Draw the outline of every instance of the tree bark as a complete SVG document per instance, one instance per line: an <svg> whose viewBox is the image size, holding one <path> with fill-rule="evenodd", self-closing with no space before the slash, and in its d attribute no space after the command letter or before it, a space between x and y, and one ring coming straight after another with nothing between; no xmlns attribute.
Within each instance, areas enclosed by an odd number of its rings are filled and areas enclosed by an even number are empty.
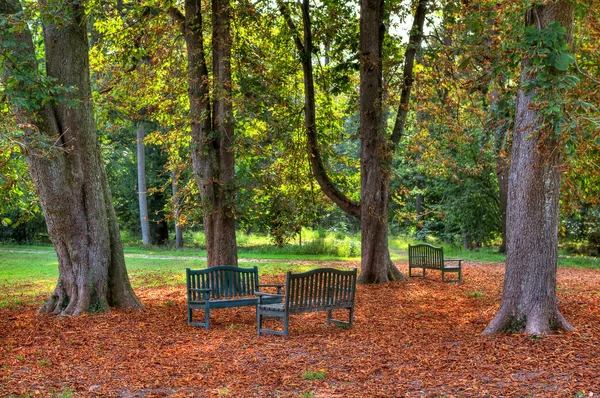
<svg viewBox="0 0 600 398"><path fill-rule="evenodd" d="M188 75L190 110L192 137L192 157L194 176L200 192L202 202L208 266L225 265L237 265L237 249L235 232L234 197L234 182L233 117L231 99L231 71L230 62L231 46L230 23L230 6L228 0L213 0L213 61L214 89L213 114L211 114L210 83L204 50L202 12L200 0L186 0L184 16L175 7L169 10L170 17L180 26L186 42L188 62Z"/></svg>
<svg viewBox="0 0 600 398"><path fill-rule="evenodd" d="M556 285L560 183L561 150L558 140L549 132L541 129L541 115L532 103L536 94L535 90L528 92L521 88L518 93L509 180L507 223L507 257L502 302L498 313L485 330L485 335L506 330L515 331L524 330L527 334L544 335L555 329L571 330L572 326L565 320L558 310L556 296ZM573 26L573 4L567 0L560 0L543 6L534 6L528 13L527 23L543 30L551 21L558 21L567 31L566 37L571 39ZM521 86L524 86L536 76L527 71L528 60L522 62Z"/></svg>
<svg viewBox="0 0 600 398"><path fill-rule="evenodd" d="M65 315L78 315L86 312L106 310L110 307L144 308L131 288L126 269L115 213L97 138L92 106L89 72L88 43L83 5L75 2L68 2L63 6L60 24L48 23L43 26L47 75L57 80L55 84L78 89L64 94L66 101L52 101L43 105L36 96L31 96L29 104L37 109L16 108L23 123L27 145L25 149L30 172L38 193L50 236L57 254L59 266L59 279L55 290L39 311ZM18 68L21 73L25 70L32 76L36 76L37 70L31 33L27 29L14 35L18 51L12 52L13 67ZM0 12L18 20L21 7L17 0L0 0ZM26 93L28 81L20 80L17 86ZM55 147L48 153L40 139L47 143L54 143ZM3 52L11 52L0 37L0 46ZM77 107L69 106L68 100L77 101Z"/></svg>
<svg viewBox="0 0 600 398"><path fill-rule="evenodd" d="M230 28L231 16L231 6L229 0L212 0L212 12L213 28L212 32L213 70L213 123L218 163L212 182L212 189L213 193L211 202L210 225L213 229L213 233L206 232L207 240L207 252L209 235L211 237L214 254L208 256L208 265L238 265L235 229L235 217L234 210L235 192L234 183L235 167L234 144L234 128L232 102L231 56L232 40Z"/></svg>
<svg viewBox="0 0 600 398"><path fill-rule="evenodd" d="M150 246L150 228L148 214L148 209L145 162L145 143L144 145L145 132L143 122L140 121L137 132L137 161L138 183L138 199L139 205L142 240L144 246Z"/></svg>

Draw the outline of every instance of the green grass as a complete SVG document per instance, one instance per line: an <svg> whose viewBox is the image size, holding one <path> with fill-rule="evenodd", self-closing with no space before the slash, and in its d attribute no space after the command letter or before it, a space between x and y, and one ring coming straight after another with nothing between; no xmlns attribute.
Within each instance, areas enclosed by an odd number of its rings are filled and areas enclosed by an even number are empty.
<svg viewBox="0 0 600 398"><path fill-rule="evenodd" d="M9 252L5 252L6 245L0 251L0 307L30 304L41 305L43 299L49 295L55 287L58 276L58 265L57 258L51 247L40 247L34 248L30 246ZM201 260L191 251L186 254L190 257L173 256L174 252L170 251L155 251L141 252L137 249L134 254L143 254L149 257L129 257L130 252L126 251L126 261L128 274L134 288L140 288L162 286L171 286L185 283L185 268L192 268L197 269L206 267L206 260ZM309 264L290 264L285 262L282 255L280 261L254 261L248 264L241 261L239 265L243 267L249 267L258 266L261 275L280 275L290 270L297 272L305 271L314 267ZM279 257L273 254L273 258Z"/></svg>
<svg viewBox="0 0 600 398"><path fill-rule="evenodd" d="M326 372L322 370L318 371L307 371L303 373L303 379L308 380L316 380L325 379L326 377Z"/></svg>
<svg viewBox="0 0 600 398"><path fill-rule="evenodd" d="M301 261L360 261L360 236L355 234L337 233L327 233L303 230L303 244L294 243L281 248L274 246L268 237L251 234L238 234L240 266L247 267L258 266L261 275L280 275L290 270L297 272L310 269L316 265L303 263ZM0 307L24 304L41 304L41 300L52 292L58 277L58 267L56 255L52 246L40 246L0 245ZM188 247L178 250L171 248L153 247L147 248L137 245L125 247L127 269L134 288L177 285L184 282L185 268L202 268L206 266L206 251L198 247ZM444 247L445 258L461 258L467 261L490 263L500 263L505 261L505 256L497 253L493 248L482 248L477 251L470 251L433 241L432 244ZM567 255L561 251L559 255L559 265L580 268L600 269L600 258ZM407 244L416 244L421 242L402 236L390 237L389 246L393 260L407 261ZM203 240L203 234L189 234L199 241ZM298 261L290 264L294 260Z"/></svg>

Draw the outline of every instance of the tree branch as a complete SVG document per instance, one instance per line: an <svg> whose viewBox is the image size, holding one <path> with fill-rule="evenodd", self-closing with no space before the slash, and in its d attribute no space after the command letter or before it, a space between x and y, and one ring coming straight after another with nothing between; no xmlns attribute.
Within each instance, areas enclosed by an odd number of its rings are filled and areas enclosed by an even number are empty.
<svg viewBox="0 0 600 398"><path fill-rule="evenodd" d="M172 20L178 25L181 31L185 34L185 18L183 14L178 9L174 7L170 7L167 11Z"/></svg>
<svg viewBox="0 0 600 398"><path fill-rule="evenodd" d="M312 172L315 178L319 184L323 193L333 201L337 206L348 214L356 218L360 219L360 204L351 200L343 193L338 189L328 175L326 170L320 153L317 134L315 102L315 93L312 64L312 36L308 0L303 0L302 7L304 39L304 43L302 43L297 29L287 9L281 0L278 0L280 10L289 27L294 34L294 41L299 52L303 68L305 99L305 123L308 154Z"/></svg>
<svg viewBox="0 0 600 398"><path fill-rule="evenodd" d="M292 19L288 9L282 0L277 0L278 7L285 21L292 33L294 41L299 52L302 57L306 56L305 55L305 49L301 40L299 32Z"/></svg>
<svg viewBox="0 0 600 398"><path fill-rule="evenodd" d="M401 93L401 98L395 123L391 138L394 151L403 135L406 121L408 113L408 109L413 81L413 75L414 63L417 53L421 47L424 23L428 11L427 4L428 0L418 0L418 2L410 34L409 40L405 54L403 80L403 87Z"/></svg>

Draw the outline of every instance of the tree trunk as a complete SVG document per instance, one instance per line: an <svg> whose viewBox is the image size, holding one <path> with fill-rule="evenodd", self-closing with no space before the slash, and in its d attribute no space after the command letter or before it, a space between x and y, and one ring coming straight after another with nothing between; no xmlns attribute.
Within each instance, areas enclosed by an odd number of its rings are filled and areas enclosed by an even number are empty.
<svg viewBox="0 0 600 398"><path fill-rule="evenodd" d="M181 213L180 206L180 199L178 193L178 175L176 171L171 171L173 209L175 224L175 247L179 249L179 248L183 248L183 230L182 226L180 222Z"/></svg>
<svg viewBox="0 0 600 398"><path fill-rule="evenodd" d="M201 0L185 0L185 16L174 8L169 9L169 14L179 25L184 35L187 47L190 112L192 127L192 157L195 180L199 188L202 202L208 266L225 265L237 265L237 249L235 231L234 202L234 185L233 117L231 99L231 76L230 59L231 47L230 24L230 6L228 0L213 0L213 35L214 117L211 116L211 106L209 88L209 78L204 51Z"/></svg>
<svg viewBox="0 0 600 398"><path fill-rule="evenodd" d="M427 0L419 0L405 58L404 84L397 120L391 137L387 137L382 114L382 72L381 53L385 27L383 23L384 9L384 2L371 0L361 2L361 60L361 129L361 202L357 203L352 201L337 188L327 174L320 154L317 137L314 82L312 70L312 35L308 0L302 2L303 29L304 41L303 41L284 3L280 0L278 6L291 31L303 65L305 100L305 119L309 160L312 172L324 193L346 213L361 220L362 258L360 275L358 281L362 283L381 283L405 278L394 265L390 258L388 244L388 198L389 170L394 149L401 138L406 118L412 83L412 72L416 53L420 47Z"/></svg>
<svg viewBox="0 0 600 398"><path fill-rule="evenodd" d="M140 214L140 218L142 238L142 242L144 246L150 246L150 228L148 214L147 189L146 182L145 157L145 143L144 145L145 132L143 122L140 121L137 132L137 161L138 183L138 197Z"/></svg>
<svg viewBox="0 0 600 398"><path fill-rule="evenodd" d="M509 180L507 223L507 257L502 302L498 313L485 330L486 334L499 332L504 330L515 331L524 330L527 334L542 335L558 328L573 329L558 311L556 296L556 284L559 212L561 149L557 140L550 132L541 129L541 115L532 103L536 94L535 90L526 93L522 88L518 93ZM573 4L567 0L560 0L543 6L536 6L528 12L527 25L534 25L539 29L545 28L551 21L558 21L567 31L566 37L571 39L573 24ZM524 86L536 76L527 71L528 61L524 59L520 86Z"/></svg>
<svg viewBox="0 0 600 398"><path fill-rule="evenodd" d="M210 213L210 226L214 231L206 234L207 238L207 252L209 244L209 235L212 240L213 254L208 254L208 265L237 265L238 261L235 228L234 202L235 198L234 177L235 173L234 134L232 99L231 57L232 39L230 30L231 14L231 6L229 0L213 0L212 7L213 28L212 33L213 69L213 125L218 164L211 182L213 192ZM208 218L205 211L205 225Z"/></svg>
<svg viewBox="0 0 600 398"><path fill-rule="evenodd" d="M358 283L382 283L397 279L398 270L390 267L388 241L388 189L391 157L383 119L382 94L383 87L382 74L382 47L385 28L383 24L384 0L362 0L360 15L360 93L361 187L361 271Z"/></svg>
<svg viewBox="0 0 600 398"><path fill-rule="evenodd" d="M36 186L50 236L56 250L59 264L59 279L55 290L39 311L67 315L78 315L86 312L106 310L110 307L128 307L140 309L142 305L131 288L126 269L118 227L97 138L92 106L89 72L88 43L83 5L76 3L66 3L60 24L45 23L43 30L47 74L56 80L57 85L77 88L74 92L64 94L65 99L78 102L76 107L70 106L65 101L42 104L32 95L27 104L37 110L16 109L26 124L23 128L27 142L26 155L33 181ZM24 71L36 77L35 53L30 32L25 30L13 36L17 44L13 59L21 73L15 78L22 79ZM22 11L18 0L0 0L0 13L14 15ZM55 145L50 154L44 148L39 138ZM19 80L18 87L26 93L30 81ZM1 52L12 50L0 41ZM37 126L33 130L29 125Z"/></svg>

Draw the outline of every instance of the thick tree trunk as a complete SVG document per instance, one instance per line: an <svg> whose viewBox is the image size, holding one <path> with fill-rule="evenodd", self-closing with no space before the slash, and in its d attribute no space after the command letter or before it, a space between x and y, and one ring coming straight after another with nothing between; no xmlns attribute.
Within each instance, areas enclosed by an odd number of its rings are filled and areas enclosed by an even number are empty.
<svg viewBox="0 0 600 398"><path fill-rule="evenodd" d="M234 196L233 177L234 179L233 120L231 97L231 76L230 59L231 47L230 22L230 6L228 0L213 0L213 37L214 117L211 116L211 108L209 88L209 78L204 50L201 0L185 0L185 16L172 7L168 12L179 25L184 35L187 47L190 112L192 124L192 159L195 179L198 185L202 201L208 266L225 265L237 265L237 249L235 233Z"/></svg>
<svg viewBox="0 0 600 398"><path fill-rule="evenodd" d="M137 132L137 161L138 183L138 199L139 205L142 240L144 246L150 246L150 228L148 214L147 187L146 182L145 153L145 143L144 145L145 132L143 122L140 121Z"/></svg>
<svg viewBox="0 0 600 398"><path fill-rule="evenodd" d="M122 307L143 308L129 283L114 209L97 139L92 107L89 74L88 43L83 5L76 3L67 3L60 25L46 24L43 28L47 74L64 87L77 87L75 91L64 96L78 102L76 107L69 106L64 102L49 104L29 104L37 107L35 113L21 109L19 113L24 121L38 129L24 128L27 141L27 159L45 217L50 237L56 250L59 264L59 278L55 291L39 311L67 315L78 315L85 312L106 310L110 307ZM17 61L26 59L18 65L21 74L25 69L34 76L36 68L33 44L28 30L14 36L19 48L14 54ZM17 0L0 0L0 14L17 14L21 8ZM42 139L57 146L50 153L40 150L38 130ZM3 52L12 50L0 42ZM20 81L20 87L25 88L28 82Z"/></svg>
<svg viewBox="0 0 600 398"><path fill-rule="evenodd" d="M317 138L314 80L312 70L312 34L308 0L303 0L302 5L303 27L303 41L283 1L278 1L279 8L291 31L303 65L305 98L305 119L309 157L312 171L323 192L346 213L361 220L362 246L362 254L361 273L358 280L361 283L381 283L405 278L391 261L387 242L388 236L388 196L389 174L392 153L401 137L406 117L412 84L412 73L415 56L420 47L427 0L419 0L405 58L404 86L402 92L398 115L392 137L387 138L382 113L382 72L381 55L384 30L383 18L384 12L384 1L361 1L361 183L361 202L357 203L350 200L336 187L328 176L321 158Z"/></svg>
<svg viewBox="0 0 600 398"><path fill-rule="evenodd" d="M231 15L231 6L229 0L212 0L212 12L213 28L212 32L213 64L213 124L218 162L217 173L211 182L213 192L210 216L210 225L215 231L211 234L207 233L207 252L209 243L208 239L210 234L212 240L213 254L208 254L208 265L238 265L235 225L234 203L235 199L234 177L235 173L234 138L234 128L232 102L231 56L232 40L230 29Z"/></svg>
<svg viewBox="0 0 600 398"><path fill-rule="evenodd" d="M383 23L384 11L384 0L361 0L360 34L360 110L361 168L361 269L358 283L383 283L403 277L390 260L388 244L388 210L389 200L388 189L392 154L384 126L382 96L383 85L382 76L382 47L385 28Z"/></svg>
<svg viewBox="0 0 600 398"><path fill-rule="evenodd" d="M573 329L557 309L556 286L560 183L561 148L551 133L538 129L541 125L541 114L531 105L536 92L526 93L522 88L518 93L510 169L507 220L507 253L506 270L501 307L498 313L485 330L486 334L507 330L514 331L524 330L527 334L544 335L555 329ZM545 6L535 6L528 14L528 24L543 28L553 21L558 21L567 31L567 37L572 37L573 19L573 4L567 0L560 0ZM536 77L525 70L529 63L524 60L521 81L522 86Z"/></svg>
<svg viewBox="0 0 600 398"><path fill-rule="evenodd" d="M180 200L178 192L178 174L176 171L172 171L171 174L172 187L173 209L175 224L175 247L179 249L184 247L183 239L183 230L182 226L180 222L181 212Z"/></svg>

